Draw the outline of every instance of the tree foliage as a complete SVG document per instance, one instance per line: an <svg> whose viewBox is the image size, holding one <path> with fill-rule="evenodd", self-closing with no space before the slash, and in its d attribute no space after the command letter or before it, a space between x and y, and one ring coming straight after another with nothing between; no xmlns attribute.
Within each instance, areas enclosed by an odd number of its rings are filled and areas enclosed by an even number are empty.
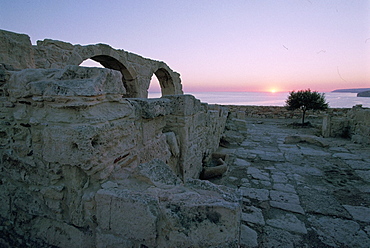
<svg viewBox="0 0 370 248"><path fill-rule="evenodd" d="M307 110L324 110L328 108L328 104L325 99L325 94L323 93L319 93L316 91L312 91L310 89L306 90L301 90L296 92L294 91L290 92L290 93L287 100L286 101L286 107L288 110L292 110L301 109L302 111L302 124L304 124L305 116Z"/></svg>

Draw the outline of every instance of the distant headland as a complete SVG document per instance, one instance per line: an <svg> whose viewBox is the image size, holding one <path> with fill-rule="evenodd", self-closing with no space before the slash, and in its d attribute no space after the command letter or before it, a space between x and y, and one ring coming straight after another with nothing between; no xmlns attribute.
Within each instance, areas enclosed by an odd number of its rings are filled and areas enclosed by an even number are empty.
<svg viewBox="0 0 370 248"><path fill-rule="evenodd" d="M352 89L337 89L332 91L332 92L345 93L358 93L366 91L370 91L370 88L354 88Z"/></svg>

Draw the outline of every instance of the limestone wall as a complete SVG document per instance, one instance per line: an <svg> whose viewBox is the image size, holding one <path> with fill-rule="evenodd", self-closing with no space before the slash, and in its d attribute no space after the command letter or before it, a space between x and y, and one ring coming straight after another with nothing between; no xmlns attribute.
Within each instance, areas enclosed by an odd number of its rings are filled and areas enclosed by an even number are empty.
<svg viewBox="0 0 370 248"><path fill-rule="evenodd" d="M370 119L369 115L370 111L368 108L363 108L359 105L352 108L330 108L324 111L308 111L306 114L306 120L312 121L316 124L322 125L322 133L323 137L336 137L351 138L354 142L364 144L370 144ZM290 111L284 107L274 106L247 106L227 105L228 108L232 117L241 119L252 118L259 118L288 119L302 119L302 113L300 110Z"/></svg>
<svg viewBox="0 0 370 248"><path fill-rule="evenodd" d="M358 107L357 108L353 108L348 117L349 117L349 123L350 133L351 139L355 142L365 144L370 144L370 110L369 108L365 109Z"/></svg>
<svg viewBox="0 0 370 248"><path fill-rule="evenodd" d="M363 108L360 106L356 106L346 113L348 114L344 116L332 116L328 115L324 118L323 125L323 137L340 137L349 138L356 143L365 144L370 144L370 108Z"/></svg>
<svg viewBox="0 0 370 248"><path fill-rule="evenodd" d="M302 119L302 111L298 110L292 111L288 110L284 107L276 106L246 106L232 105L228 105L229 111L238 117L238 118L242 119L247 117L256 118L262 118L285 119ZM306 116L309 119L321 119L328 114L332 116L346 116L350 108L329 108L328 110L322 111L307 111Z"/></svg>
<svg viewBox="0 0 370 248"><path fill-rule="evenodd" d="M4 30L0 30L0 62L6 65L10 65L16 69L36 68L45 69L61 69L68 65L80 65L84 60L89 59L95 60L107 68L120 71L122 75L121 78L126 90L125 97L134 97L147 98L151 78L155 75L158 79L161 89L163 95L183 94L181 82L179 73L175 72L165 62L148 59L136 54L125 51L121 49L115 49L106 44L86 45L88 46L75 45L65 42L56 40L46 39L42 41L37 41L37 45L32 46L28 35L9 32Z"/></svg>
<svg viewBox="0 0 370 248"><path fill-rule="evenodd" d="M238 196L234 190L209 183L198 179L204 165L217 148L224 129L228 111L223 107L202 103L190 95L170 95L158 99L126 98L127 89L122 82L122 72L113 69L80 67L76 65L67 65L62 68L17 68L3 63L0 68L0 199L0 234L6 237L18 234L17 247L29 244L44 244L64 247L237 247L239 240L241 211Z"/></svg>

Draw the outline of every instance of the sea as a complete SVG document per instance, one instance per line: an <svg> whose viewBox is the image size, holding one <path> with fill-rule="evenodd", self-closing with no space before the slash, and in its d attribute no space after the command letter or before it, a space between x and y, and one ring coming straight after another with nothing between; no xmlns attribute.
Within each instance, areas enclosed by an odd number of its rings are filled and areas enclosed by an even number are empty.
<svg viewBox="0 0 370 248"><path fill-rule="evenodd" d="M288 98L289 92L277 92L273 93L267 92L184 92L184 94L189 94L193 95L202 102L211 104L230 105L241 105L264 106L284 106L287 98ZM370 108L370 97L357 97L357 93L328 92L324 92L326 101L328 102L330 108L351 108L357 105L361 105L364 107ZM161 97L161 93L149 93L149 98L157 98Z"/></svg>

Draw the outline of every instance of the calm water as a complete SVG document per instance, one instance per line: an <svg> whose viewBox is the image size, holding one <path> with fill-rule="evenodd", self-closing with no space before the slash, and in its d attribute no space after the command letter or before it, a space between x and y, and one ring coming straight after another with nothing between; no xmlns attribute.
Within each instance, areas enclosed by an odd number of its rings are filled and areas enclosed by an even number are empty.
<svg viewBox="0 0 370 248"><path fill-rule="evenodd" d="M266 92L194 92L196 93L185 92L185 94L189 94L193 95L197 98L204 102L212 104L233 105L245 105L268 106L284 106L287 98L289 94L288 92L270 93ZM335 93L329 92L325 94L326 101L329 103L329 107L336 108L350 108L356 105L361 104L365 107L370 107L370 97L357 97L357 93ZM160 97L162 95L159 93L149 93L150 98Z"/></svg>

